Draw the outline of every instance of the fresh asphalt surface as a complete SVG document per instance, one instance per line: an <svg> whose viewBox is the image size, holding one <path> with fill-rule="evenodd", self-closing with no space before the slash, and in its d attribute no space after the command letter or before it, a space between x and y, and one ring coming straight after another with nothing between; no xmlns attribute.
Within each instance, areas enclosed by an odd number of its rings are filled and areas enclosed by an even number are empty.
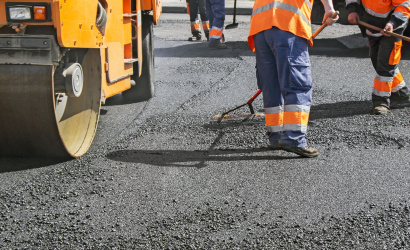
<svg viewBox="0 0 410 250"><path fill-rule="evenodd" d="M217 123L211 122L211 117L246 102L257 90L255 76L255 57L247 47L246 40L249 27L249 16L237 16L239 28L225 31L228 50L210 50L205 42L188 42L189 22L187 14L162 14L160 24L155 27L155 50L156 96L147 103L123 104L120 95L108 100L102 108L99 127L92 149L83 158L62 162L46 159L22 159L0 158L0 248L23 248L164 249L209 249L236 248L246 249L275 248L290 249L301 248L410 249L410 223L409 200L410 106L392 110L387 116L371 116L371 93L374 74L369 58L365 40L361 38L357 27L340 25L326 28L316 39L310 51L314 83L313 100L307 138L309 144L319 150L320 156L311 160L283 151L271 151L267 149L263 120L255 120L245 123L238 121ZM410 79L410 47L406 44L400 67L405 80ZM254 101L254 108L259 111L263 108L261 95ZM232 16L226 16L226 25L232 22ZM244 107L237 112L245 114L249 110Z"/></svg>

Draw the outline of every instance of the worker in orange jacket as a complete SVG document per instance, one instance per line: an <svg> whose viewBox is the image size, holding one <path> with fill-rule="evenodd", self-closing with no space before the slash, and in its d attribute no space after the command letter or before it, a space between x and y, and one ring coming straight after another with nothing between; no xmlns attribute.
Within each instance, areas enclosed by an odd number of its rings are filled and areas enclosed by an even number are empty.
<svg viewBox="0 0 410 250"><path fill-rule="evenodd" d="M401 57L402 39L388 35L385 31L401 34L406 29L410 15L410 1L406 0L385 0L381 1L367 0L346 0L346 9L349 11L348 20L351 24L356 24L359 19L359 15L368 23L384 30L380 32L367 28L366 33L369 40L371 61L373 66L376 71L372 95L373 109L373 114L378 115L387 114L389 109L394 107L399 104L409 102L409 90L407 87L398 67Z"/></svg>
<svg viewBox="0 0 410 250"><path fill-rule="evenodd" d="M309 44L312 44L311 19L311 13L314 0L255 0L248 39L248 44L251 50L255 52L256 60L258 87L262 90L265 113L265 119L269 140L269 148L274 149L280 149L292 152L305 157L315 157L319 154L315 148L307 146L305 135L307 128L312 96L312 81L308 48ZM334 23L338 18L330 18L335 12L332 0L322 0L325 10L323 21L330 25Z"/></svg>

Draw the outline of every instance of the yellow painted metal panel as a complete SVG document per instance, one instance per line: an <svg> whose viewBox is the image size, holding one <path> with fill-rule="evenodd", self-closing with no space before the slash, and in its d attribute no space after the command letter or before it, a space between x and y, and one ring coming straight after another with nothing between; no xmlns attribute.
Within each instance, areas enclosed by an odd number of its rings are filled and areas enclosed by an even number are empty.
<svg viewBox="0 0 410 250"><path fill-rule="evenodd" d="M109 77L109 83L114 83L119 79L132 74L132 68L133 67L127 66L132 64L125 64L124 61L124 44L122 44L118 42L112 42L108 44L108 47L106 51L108 51L108 56L106 60L106 63L108 63L108 69L107 73Z"/></svg>
<svg viewBox="0 0 410 250"><path fill-rule="evenodd" d="M129 0L120 1L116 0L106 0L103 4L107 13L107 22L104 35L96 28L95 23L97 12L97 0L67 0L64 2L60 3L60 20L61 24L60 33L60 43L66 47L99 47L103 50L108 52L108 60L104 57L103 65L106 70L103 85L104 92L107 98L130 88L130 80L129 75L133 74L132 64L124 64L125 54L130 54L124 52L124 45L131 44L132 34L132 25L130 17L124 17L124 12L130 12L131 9ZM87 32L83 32L84 28L81 28L79 22L84 26L89 27L93 24L93 29L88 29Z"/></svg>
<svg viewBox="0 0 410 250"><path fill-rule="evenodd" d="M156 2L155 3L153 10L153 22L155 25L158 24L159 19L162 12L162 1L160 0L151 0Z"/></svg>
<svg viewBox="0 0 410 250"><path fill-rule="evenodd" d="M155 0L136 0L137 2L139 1L141 6L141 10L152 10L153 8L153 2L155 2Z"/></svg>
<svg viewBox="0 0 410 250"><path fill-rule="evenodd" d="M103 98L107 98L111 97L128 89L131 88L130 80L130 76L122 80L120 80L113 84L110 84L107 80L107 72L103 69L102 76L102 86ZM104 49L100 49L101 53L102 63L101 67L105 70L106 54L106 50Z"/></svg>
<svg viewBox="0 0 410 250"><path fill-rule="evenodd" d="M131 2L135 0L102 0L101 2L105 9L107 14L107 21L104 34L96 27L96 21L98 6L98 0L11 0L14 2L26 2L30 3L41 2L51 3L52 21L45 23L24 23L30 25L53 25L56 30L59 45L63 47L74 48L99 48L102 56L101 60L101 65L103 69L103 89L107 98L130 88L130 77L126 77L133 74L133 68L131 63L124 63L125 58L130 59L132 56L132 46L138 45L133 49L138 51L138 63L141 67L142 58L141 43L141 0L136 0L137 12L138 16L135 18L138 24L137 33L138 38L136 42L132 43L132 26L131 17L123 14L131 14ZM5 5L10 0L0 0L0 25L7 24ZM109 54L109 60L107 65L105 54L107 50ZM107 80L107 72L111 77ZM112 80L120 80L110 82L110 78Z"/></svg>
<svg viewBox="0 0 410 250"><path fill-rule="evenodd" d="M160 16L162 12L162 0L135 0L138 1L141 3L141 10L146 11L153 11L153 20L154 24L157 24L159 20Z"/></svg>
<svg viewBox="0 0 410 250"><path fill-rule="evenodd" d="M59 11L57 15L56 25L59 42L61 46L68 47L93 48L104 46L104 40L106 40L96 26L96 20L98 5L98 0L89 0L85 1L81 0L64 0L58 1L59 5ZM107 20L116 17L109 12L107 14ZM116 1L112 1L114 5L120 5ZM119 6L112 6L108 7L118 9ZM111 22L107 22L107 26L106 30L108 30L108 24ZM122 12L122 5L120 10Z"/></svg>

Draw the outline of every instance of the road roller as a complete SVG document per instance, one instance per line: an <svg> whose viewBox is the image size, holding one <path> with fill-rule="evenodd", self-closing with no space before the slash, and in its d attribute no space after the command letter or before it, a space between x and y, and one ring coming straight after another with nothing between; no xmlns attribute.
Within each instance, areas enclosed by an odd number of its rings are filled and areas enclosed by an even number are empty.
<svg viewBox="0 0 410 250"><path fill-rule="evenodd" d="M149 100L154 95L154 63L153 26L158 23L162 10L161 0L44 0L40 1L28 0L0 0L0 156L23 157L78 158L85 154L90 148L97 129L101 105L105 103L106 99L121 93L126 102L137 102Z"/></svg>

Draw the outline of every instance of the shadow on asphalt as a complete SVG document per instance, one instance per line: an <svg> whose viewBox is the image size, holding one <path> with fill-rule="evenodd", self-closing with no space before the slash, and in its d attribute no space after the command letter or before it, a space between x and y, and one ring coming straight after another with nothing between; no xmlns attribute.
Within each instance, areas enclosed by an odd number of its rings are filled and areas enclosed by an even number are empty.
<svg viewBox="0 0 410 250"><path fill-rule="evenodd" d="M207 57L230 58L234 58L238 57L238 53L249 52L251 55L252 53L248 47L248 45L246 41L225 42L228 47L227 49L212 49L208 47L208 43L205 41L201 41L199 42L193 42L189 43L183 42L185 43L179 46L164 48L156 48L154 54L155 52L155 57L171 57L188 58ZM231 52L236 51L236 54Z"/></svg>
<svg viewBox="0 0 410 250"><path fill-rule="evenodd" d="M124 99L121 93L117 94L117 95L107 98L105 104L102 105L102 107L107 106L116 106L132 104L139 103L147 102L150 100L146 101L131 101ZM104 114L100 112L100 114L101 114L103 115Z"/></svg>
<svg viewBox="0 0 410 250"><path fill-rule="evenodd" d="M367 101L351 101L341 102L326 104L313 105L310 112L309 119L310 120L322 119L335 118L350 117L358 115L363 115L370 114L372 110L372 104L371 99Z"/></svg>
<svg viewBox="0 0 410 250"><path fill-rule="evenodd" d="M211 149L209 150L121 150L109 153L106 157L115 161L137 163L160 166L191 167L202 168L207 166L207 162L213 161L220 162L250 161L269 160L282 160L300 158L300 156L288 157L280 156L272 154L273 155L252 155L253 153L270 151L275 152L267 148L254 148L250 149L238 149L216 150Z"/></svg>
<svg viewBox="0 0 410 250"><path fill-rule="evenodd" d="M364 58L369 58L369 48L365 43L363 47L358 47L357 48L358 44L354 45L357 41L354 39L361 39L362 42L364 38L362 38L356 34L352 35L341 37L337 39L333 38L327 38L321 39L319 38L314 40L314 46L309 48L309 55L317 55L333 57L341 57ZM410 60L410 42L403 42L402 53L402 60ZM341 42L339 42L343 40L347 42L356 47L352 48L349 48ZM367 37L365 40L367 44Z"/></svg>
<svg viewBox="0 0 410 250"><path fill-rule="evenodd" d="M275 152L266 147L267 148L237 149L215 149L224 135L223 131L219 129L218 135L211 144L208 150L121 150L109 153L106 157L112 160L124 162L140 163L159 166L193 167L198 168L202 168L207 166L207 162L212 161L222 162L237 161L242 161L275 160L284 160L288 159L301 158L300 156L295 155L292 157L287 157L275 155L251 155L260 152L269 152L267 151Z"/></svg>
<svg viewBox="0 0 410 250"><path fill-rule="evenodd" d="M249 52L249 55L253 55L248 46L247 41L240 41L226 42L228 49L210 49L206 41L193 42L189 43L185 42L179 46L164 48L155 48L155 57L173 57L186 58L209 57L231 58L238 57L239 53ZM357 38L357 34L352 35L338 38L318 38L314 40L314 46L309 48L310 55L317 55L335 57L369 58L369 48L365 46L357 48L349 48L338 40L352 41L349 43L354 43ZM402 49L402 59L406 60L410 59L410 43L404 41ZM234 51L237 53L232 53Z"/></svg>
<svg viewBox="0 0 410 250"><path fill-rule="evenodd" d="M4 157L0 158L0 173L15 172L22 171L30 169L40 168L58 164L59 164L64 162L68 160L54 160L50 159L34 158L28 158L24 157L24 158L23 158Z"/></svg>
<svg viewBox="0 0 410 250"><path fill-rule="evenodd" d="M372 104L371 99L367 101L351 101L321 104L312 106L310 111L309 120L327 119L348 117L371 114L372 108ZM248 125L264 124L264 117L252 118L244 121L243 116L238 116L238 119L233 119L229 121L218 122L216 120L204 125L205 128L210 129L221 129L227 127L234 127ZM397 108L402 108L408 105L403 104ZM260 113L264 113L263 109L257 111ZM245 111L245 113L250 115L249 111Z"/></svg>
<svg viewBox="0 0 410 250"><path fill-rule="evenodd" d="M238 53L249 52L249 55L254 55L250 50L246 41L226 42L228 49L209 49L207 42L202 41L200 42L194 42L174 47L162 48L155 48L155 57L168 57L191 58L211 57L228 58L234 58L238 56ZM368 58L369 56L368 47L349 49L336 39L332 38L330 39L314 39L314 47L309 47L309 51L310 55L319 55L337 57L349 57ZM236 53L232 53L232 51L236 51Z"/></svg>
<svg viewBox="0 0 410 250"><path fill-rule="evenodd" d="M359 58L369 58L369 49L365 47L363 48L359 48L349 49L342 45L340 45L344 47L343 48L327 46L323 46L317 45L318 41L315 41L315 46L310 48L309 49L309 54L312 56L317 56L338 57ZM324 43L340 43L335 39L321 39L323 40L318 40ZM324 40L329 40L327 41L322 41Z"/></svg>

